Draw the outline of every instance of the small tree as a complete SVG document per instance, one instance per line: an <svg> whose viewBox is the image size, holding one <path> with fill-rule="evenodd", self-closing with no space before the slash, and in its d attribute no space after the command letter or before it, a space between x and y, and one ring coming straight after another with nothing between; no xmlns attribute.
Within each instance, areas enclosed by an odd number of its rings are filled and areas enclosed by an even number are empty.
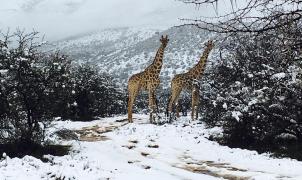
<svg viewBox="0 0 302 180"><path fill-rule="evenodd" d="M43 44L36 42L38 32L26 34L22 31L19 30L11 36L6 35L3 39L0 40L0 83L0 97L1 101L0 122L1 127L0 138L0 143L8 143L13 142L29 144L30 143L36 143L40 144L44 139L44 130L53 118L53 111L49 109L54 101L52 97L58 88L64 89L60 84L65 84L67 80L65 77L69 72L69 63L64 56L57 55L49 55L39 52L39 48ZM17 47L9 47L9 39L17 39Z"/></svg>

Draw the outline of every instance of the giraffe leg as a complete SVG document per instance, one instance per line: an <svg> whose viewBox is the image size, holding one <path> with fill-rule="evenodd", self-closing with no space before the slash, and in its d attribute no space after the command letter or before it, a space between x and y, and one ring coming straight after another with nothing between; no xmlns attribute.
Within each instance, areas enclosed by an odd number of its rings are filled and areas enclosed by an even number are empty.
<svg viewBox="0 0 302 180"><path fill-rule="evenodd" d="M195 105L194 102L195 104L194 100L195 101L192 96L192 108L191 119L194 120L195 109Z"/></svg>
<svg viewBox="0 0 302 180"><path fill-rule="evenodd" d="M176 104L176 117L180 118L178 117L180 117L180 112L179 114L180 110L180 106L182 105L179 104L178 97L176 100L175 106Z"/></svg>
<svg viewBox="0 0 302 180"><path fill-rule="evenodd" d="M191 116L192 120L198 119L198 113L199 97L199 92L198 88L193 88L192 93L192 112Z"/></svg>
<svg viewBox="0 0 302 180"><path fill-rule="evenodd" d="M156 108L155 92L155 90L151 89L149 89L149 101L150 117L150 122L152 123L154 122L154 118L153 113L155 112Z"/></svg>
<svg viewBox="0 0 302 180"><path fill-rule="evenodd" d="M196 99L195 103L196 102L195 108L196 106L196 111L195 109L196 113L196 119L198 119L198 111L199 107L200 99L199 89L197 89L197 94L195 99Z"/></svg>
<svg viewBox="0 0 302 180"><path fill-rule="evenodd" d="M155 110L156 116L158 119L159 117L158 113L159 113L158 99L156 97L155 92L154 90L153 97L154 102L153 102Z"/></svg>
<svg viewBox="0 0 302 180"><path fill-rule="evenodd" d="M153 97L153 103L155 107L157 113L159 111L158 106L158 102L155 94L155 90L152 95Z"/></svg>
<svg viewBox="0 0 302 180"><path fill-rule="evenodd" d="M169 116L172 111L173 107L173 106L176 102L176 106L177 106L177 102L182 89L180 88L175 88L173 89L172 87L172 93L170 97L170 100L168 106L168 114Z"/></svg>
<svg viewBox="0 0 302 180"><path fill-rule="evenodd" d="M139 91L139 86L137 85L135 86L129 86L128 91L128 119L129 123L132 123L133 122L132 111L133 105L136 97Z"/></svg>

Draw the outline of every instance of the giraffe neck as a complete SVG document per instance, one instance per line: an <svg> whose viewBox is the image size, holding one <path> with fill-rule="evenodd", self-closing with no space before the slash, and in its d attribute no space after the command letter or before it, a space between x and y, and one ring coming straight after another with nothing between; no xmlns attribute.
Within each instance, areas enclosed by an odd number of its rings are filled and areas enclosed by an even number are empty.
<svg viewBox="0 0 302 180"><path fill-rule="evenodd" d="M151 70L152 69L158 70L156 71L159 75L163 62L163 58L165 46L161 45L158 50L155 57L153 62L150 66Z"/></svg>
<svg viewBox="0 0 302 180"><path fill-rule="evenodd" d="M197 65L196 65L190 70L189 70L188 74L189 74L195 79L196 79L200 78L203 73L205 69L206 64L208 59L209 54L212 49L212 48L207 47L203 53L203 55L201 56L199 61Z"/></svg>

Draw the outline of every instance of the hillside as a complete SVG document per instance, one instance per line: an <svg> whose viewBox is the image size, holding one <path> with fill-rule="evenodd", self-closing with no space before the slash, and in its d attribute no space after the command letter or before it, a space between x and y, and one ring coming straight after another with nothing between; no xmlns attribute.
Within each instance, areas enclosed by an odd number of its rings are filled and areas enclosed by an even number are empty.
<svg viewBox="0 0 302 180"><path fill-rule="evenodd" d="M130 75L141 71L151 63L160 44L159 39L162 34L168 35L170 40L165 52L163 70L162 68L161 77L164 85L167 85L172 74L183 72L197 63L200 56L203 50L203 42L212 36L194 27L182 27L178 28L174 27L166 30L134 28L125 28L109 29L79 36L74 37L60 41L54 43L54 47L67 54L73 59L79 62L90 62L95 63L104 71L119 79L122 84L126 83Z"/></svg>

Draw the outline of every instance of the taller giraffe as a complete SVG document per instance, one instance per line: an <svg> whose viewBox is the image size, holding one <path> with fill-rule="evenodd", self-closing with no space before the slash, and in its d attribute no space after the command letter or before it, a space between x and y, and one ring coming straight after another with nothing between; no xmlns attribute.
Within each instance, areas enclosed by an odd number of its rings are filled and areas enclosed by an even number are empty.
<svg viewBox="0 0 302 180"><path fill-rule="evenodd" d="M161 45L158 50L154 59L153 63L147 67L144 71L134 75L129 78L128 85L128 120L131 124L133 121L132 116L132 112L133 104L137 95L140 90L140 89L147 90L149 95L149 107L151 111L150 114L150 121L152 124L153 120L153 114L155 110L156 106L156 102L155 91L158 86L159 86L160 82L159 75L162 67L164 51L166 47L169 40L168 37L161 36L160 43L161 41Z"/></svg>
<svg viewBox="0 0 302 180"><path fill-rule="evenodd" d="M178 99L181 92L184 89L192 91L192 120L194 120L194 114L196 111L196 118L198 117L198 113L196 110L197 105L198 107L199 101L199 89L197 84L196 83L197 80L200 79L203 74L209 54L213 48L214 45L212 40L209 40L206 44L206 48L203 53L197 65L196 65L187 72L182 74L178 74L172 79L171 86L171 91L172 91L171 95L169 99L168 108L168 114L172 113L172 109L174 104L178 105ZM179 114L177 111L177 116L179 116Z"/></svg>

